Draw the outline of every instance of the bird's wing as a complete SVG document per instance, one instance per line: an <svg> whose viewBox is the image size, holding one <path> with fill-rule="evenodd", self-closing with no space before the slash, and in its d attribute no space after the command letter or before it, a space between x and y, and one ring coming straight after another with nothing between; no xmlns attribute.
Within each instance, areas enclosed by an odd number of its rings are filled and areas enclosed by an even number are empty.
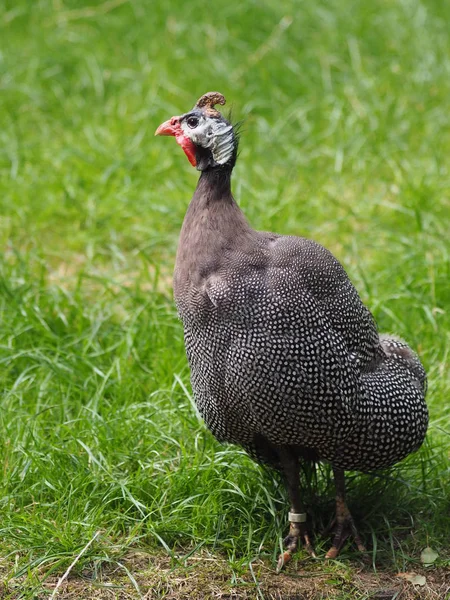
<svg viewBox="0 0 450 600"><path fill-rule="evenodd" d="M302 238L287 236L281 236L272 242L271 254L272 264L278 269L278 273L274 272L274 287L278 286L280 281L287 279L292 287L301 286L311 294L318 303L330 325L341 337L361 371L373 360L379 344L379 339L376 324L371 313L363 303L359 295L339 261L326 249L316 242Z"/></svg>

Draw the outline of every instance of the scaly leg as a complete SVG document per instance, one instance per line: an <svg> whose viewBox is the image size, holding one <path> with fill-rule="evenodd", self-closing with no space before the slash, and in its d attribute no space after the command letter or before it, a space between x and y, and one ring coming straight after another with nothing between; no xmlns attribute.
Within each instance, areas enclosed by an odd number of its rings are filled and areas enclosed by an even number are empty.
<svg viewBox="0 0 450 600"><path fill-rule="evenodd" d="M291 505L291 510L289 514L290 527L288 536L283 541L286 550L279 556L277 567L277 573L291 560L293 554L298 549L299 541L303 543L305 548L311 556L316 557L306 526L307 517L301 500L299 472L299 458L288 448L284 447L278 449L279 455L283 469Z"/></svg>
<svg viewBox="0 0 450 600"><path fill-rule="evenodd" d="M366 551L355 525L354 521L346 503L345 492L345 475L343 470L333 467L334 476L336 491L336 519L335 517L336 528L332 546L324 558L331 559L336 558L343 546L347 538L352 535L359 551L364 552Z"/></svg>

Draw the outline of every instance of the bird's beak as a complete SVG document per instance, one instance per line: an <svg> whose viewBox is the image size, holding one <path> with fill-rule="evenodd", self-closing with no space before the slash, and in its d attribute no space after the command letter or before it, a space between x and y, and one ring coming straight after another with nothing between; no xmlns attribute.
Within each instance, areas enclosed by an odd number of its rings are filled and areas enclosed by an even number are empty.
<svg viewBox="0 0 450 600"><path fill-rule="evenodd" d="M179 117L175 116L170 119L159 126L155 132L155 136L175 136L180 133L181 128L179 122Z"/></svg>

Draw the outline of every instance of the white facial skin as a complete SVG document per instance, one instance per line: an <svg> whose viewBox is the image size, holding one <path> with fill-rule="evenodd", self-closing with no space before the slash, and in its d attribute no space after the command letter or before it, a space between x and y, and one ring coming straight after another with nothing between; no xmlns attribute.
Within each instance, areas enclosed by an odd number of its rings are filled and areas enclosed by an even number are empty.
<svg viewBox="0 0 450 600"><path fill-rule="evenodd" d="M203 116L194 118L198 119L198 124L192 128L188 123L191 122L192 117L182 121L180 125L185 136L189 138L197 145L211 149L212 154L215 162L220 165L224 164L231 158L234 148L232 126L220 120Z"/></svg>

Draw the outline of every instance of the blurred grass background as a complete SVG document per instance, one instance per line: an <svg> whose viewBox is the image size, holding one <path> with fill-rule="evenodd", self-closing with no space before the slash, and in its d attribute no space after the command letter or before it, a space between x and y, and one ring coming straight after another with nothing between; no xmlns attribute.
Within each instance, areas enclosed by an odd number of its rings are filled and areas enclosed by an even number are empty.
<svg viewBox="0 0 450 600"><path fill-rule="evenodd" d="M418 559L422 546L430 544L448 559L449 435L448 378L450 279L449 257L450 53L450 4L436 0L319 0L315 2L274 0L206 4L198 0L165 2L68 0L0 1L0 310L1 451L3 468L0 493L1 535L6 579L26 574L33 590L50 574L61 571L98 531L102 532L80 563L96 569L136 548L166 551L203 545L227 555L232 564L262 554L274 557L285 525L285 493L271 474L261 471L237 449L219 446L197 419L192 406L181 329L172 303L170 281L178 232L198 175L174 142L152 137L159 122L188 110L204 92L216 89L225 94L235 120L244 120L240 155L234 177L234 194L255 228L311 237L328 247L341 261L383 330L398 333L419 351L429 373L430 432L424 449L382 478L355 476L349 482L351 504L367 540L373 539L373 562L402 570ZM312 495L318 526L332 513L332 492L325 472L318 480L319 499Z"/></svg>

